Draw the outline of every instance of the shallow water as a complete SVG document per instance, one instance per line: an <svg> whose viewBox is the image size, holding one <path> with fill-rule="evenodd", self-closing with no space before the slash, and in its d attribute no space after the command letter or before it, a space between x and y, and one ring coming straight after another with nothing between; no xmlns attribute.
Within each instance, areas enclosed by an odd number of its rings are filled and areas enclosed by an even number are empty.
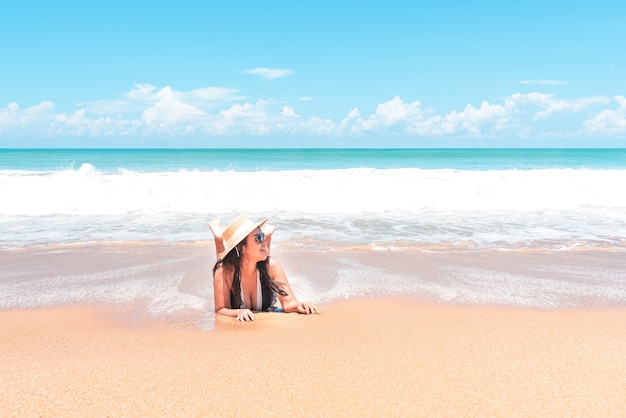
<svg viewBox="0 0 626 418"><path fill-rule="evenodd" d="M296 249L276 243L272 254L279 259L284 267L297 297L302 300L312 300L321 306L341 299L395 297L441 303L508 306L544 309L626 306L626 251L588 250L537 251L513 250L371 250L331 247L324 249ZM44 248L0 251L0 309L15 309L82 304L112 304L128 307L127 319L135 321L147 318L171 321L184 326L210 328L214 318L211 269L215 259L213 246L209 243L184 244L126 243L127 244L66 245Z"/></svg>

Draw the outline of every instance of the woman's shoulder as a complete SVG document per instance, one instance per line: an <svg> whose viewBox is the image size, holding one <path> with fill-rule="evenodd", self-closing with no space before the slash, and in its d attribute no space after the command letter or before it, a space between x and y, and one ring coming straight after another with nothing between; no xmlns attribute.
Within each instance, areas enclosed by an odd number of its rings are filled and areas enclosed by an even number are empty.
<svg viewBox="0 0 626 418"><path fill-rule="evenodd" d="M275 257L271 256L268 256L267 259L267 266L271 268L281 264L279 262Z"/></svg>
<svg viewBox="0 0 626 418"><path fill-rule="evenodd" d="M268 270L271 274L278 271L282 271L283 270L281 265L279 261L274 257L268 257L267 262Z"/></svg>
<svg viewBox="0 0 626 418"><path fill-rule="evenodd" d="M229 268L224 263L218 262L214 268L213 273L214 278L217 278L232 279L233 274L233 270Z"/></svg>

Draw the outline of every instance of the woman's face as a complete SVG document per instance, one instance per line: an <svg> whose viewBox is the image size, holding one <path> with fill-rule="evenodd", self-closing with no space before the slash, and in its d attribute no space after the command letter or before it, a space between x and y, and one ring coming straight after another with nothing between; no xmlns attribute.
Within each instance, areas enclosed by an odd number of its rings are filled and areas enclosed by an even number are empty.
<svg viewBox="0 0 626 418"><path fill-rule="evenodd" d="M264 261L267 257L267 249L266 244L265 235L260 228L256 228L254 231L247 236L246 241L245 251L247 256L252 259L256 261Z"/></svg>

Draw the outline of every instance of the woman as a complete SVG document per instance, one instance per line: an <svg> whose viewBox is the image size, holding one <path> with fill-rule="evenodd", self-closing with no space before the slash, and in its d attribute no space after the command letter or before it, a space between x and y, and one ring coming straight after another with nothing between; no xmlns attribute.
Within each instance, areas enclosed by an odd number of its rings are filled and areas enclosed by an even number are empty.
<svg viewBox="0 0 626 418"><path fill-rule="evenodd" d="M257 223L253 222L245 215L241 215L230 224L222 232L217 221L213 222L209 225L214 235L218 259L213 269L213 280L215 304L215 312L219 314L234 317L239 321L251 321L255 319L253 311L266 311L272 309L277 295L285 312L298 312L304 314L318 313L317 307L310 302L301 302L296 299L282 267L276 259L269 257L269 247L265 233L261 229L266 220ZM270 227L268 231L270 235L274 228Z"/></svg>

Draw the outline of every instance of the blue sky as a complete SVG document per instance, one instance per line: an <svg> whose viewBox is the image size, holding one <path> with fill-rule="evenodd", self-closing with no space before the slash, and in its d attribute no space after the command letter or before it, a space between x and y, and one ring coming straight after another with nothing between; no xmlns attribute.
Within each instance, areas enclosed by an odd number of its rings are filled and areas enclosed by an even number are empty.
<svg viewBox="0 0 626 418"><path fill-rule="evenodd" d="M96 2L20 0L0 4L0 147L499 147L626 147L626 4L622 1L429 2L399 1L373 2L305 2L119 1Z"/></svg>

